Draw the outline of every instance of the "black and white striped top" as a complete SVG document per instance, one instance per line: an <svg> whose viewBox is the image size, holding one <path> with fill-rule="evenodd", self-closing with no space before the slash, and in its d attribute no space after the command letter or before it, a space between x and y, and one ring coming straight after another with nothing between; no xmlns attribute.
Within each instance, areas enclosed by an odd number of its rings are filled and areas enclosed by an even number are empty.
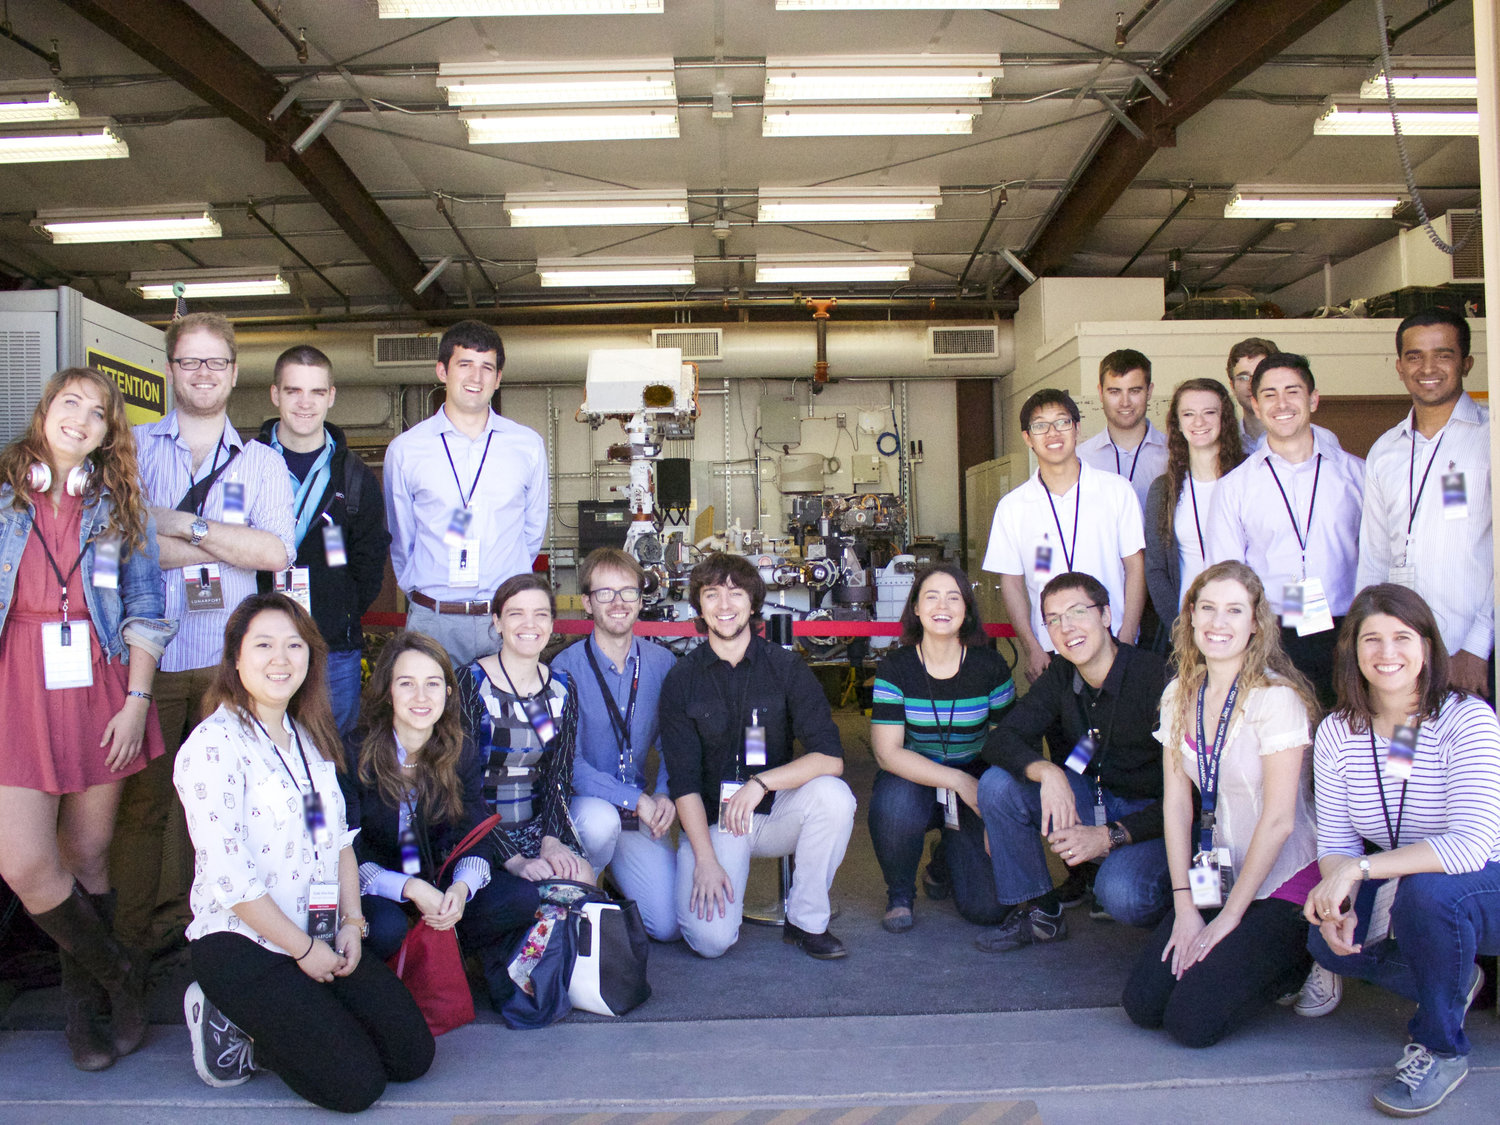
<svg viewBox="0 0 1500 1125"><path fill-rule="evenodd" d="M1478 698L1449 695L1436 719L1421 724L1412 775L1406 791L1397 847L1426 839L1438 856L1447 874L1475 872L1488 862L1500 860L1500 725L1493 710ZM1370 732L1353 733L1345 719L1335 713L1322 722L1315 737L1314 786L1319 854L1364 855L1364 839L1384 849L1393 846L1386 820L1394 827L1402 804L1402 783L1382 776L1388 740L1376 736L1373 753ZM1383 809L1380 782L1384 783L1385 805Z"/></svg>

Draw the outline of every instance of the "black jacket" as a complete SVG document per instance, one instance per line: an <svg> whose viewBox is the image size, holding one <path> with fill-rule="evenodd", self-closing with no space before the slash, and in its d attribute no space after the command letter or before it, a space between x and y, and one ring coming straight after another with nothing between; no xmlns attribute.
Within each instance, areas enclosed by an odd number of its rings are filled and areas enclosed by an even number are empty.
<svg viewBox="0 0 1500 1125"><path fill-rule="evenodd" d="M343 651L362 648L361 618L381 592L391 538L387 526L382 488L371 471L349 447L342 429L327 422L324 429L335 444L328 486L317 502L316 515L298 551L295 566L308 568L313 618L332 651ZM345 568L329 568L325 555L324 538L319 530L324 512L342 529L347 559ZM265 421L256 439L269 447L276 418ZM273 589L271 572L259 572L259 589L263 592ZM352 511L345 492L350 484L357 488L357 511Z"/></svg>

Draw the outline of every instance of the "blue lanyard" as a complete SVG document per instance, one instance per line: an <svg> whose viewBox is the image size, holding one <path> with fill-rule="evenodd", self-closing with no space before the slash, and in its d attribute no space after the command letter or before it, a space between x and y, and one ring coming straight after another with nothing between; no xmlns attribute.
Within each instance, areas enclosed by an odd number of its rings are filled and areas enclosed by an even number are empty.
<svg viewBox="0 0 1500 1125"><path fill-rule="evenodd" d="M1207 680L1206 674L1198 690L1196 713L1196 730L1198 742L1198 766L1202 811L1200 823L1200 852L1212 851L1220 764L1230 722L1238 693L1238 675L1234 680L1226 696L1217 727L1215 740L1210 749L1206 741L1204 714Z"/></svg>

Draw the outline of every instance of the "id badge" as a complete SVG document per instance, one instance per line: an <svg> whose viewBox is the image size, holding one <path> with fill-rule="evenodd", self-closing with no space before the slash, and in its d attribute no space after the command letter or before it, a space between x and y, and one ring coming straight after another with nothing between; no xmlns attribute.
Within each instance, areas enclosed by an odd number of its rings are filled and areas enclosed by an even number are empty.
<svg viewBox="0 0 1500 1125"><path fill-rule="evenodd" d="M640 816L636 811L623 808L619 808L618 812L622 831L638 831L640 827Z"/></svg>
<svg viewBox="0 0 1500 1125"><path fill-rule="evenodd" d="M541 742L545 744L551 743L556 735L556 724L546 699L540 696L530 696L520 700L520 704L525 717Z"/></svg>
<svg viewBox="0 0 1500 1125"><path fill-rule="evenodd" d="M342 531L338 525L330 524L325 526L322 531L325 549L325 559L328 566L332 568L343 567L347 565L347 556Z"/></svg>
<svg viewBox="0 0 1500 1125"><path fill-rule="evenodd" d="M205 563L184 567L182 571L186 589L186 607L189 612L222 610L226 608L222 587L219 563Z"/></svg>
<svg viewBox="0 0 1500 1125"><path fill-rule="evenodd" d="M938 802L943 806L944 814L944 827L953 830L958 830L960 826L959 817L959 799L955 790L950 788L942 788L937 791Z"/></svg>
<svg viewBox="0 0 1500 1125"><path fill-rule="evenodd" d="M298 567L287 570L274 572L274 583L276 592L283 594L293 599L311 614L310 582L309 569L305 567Z"/></svg>
<svg viewBox="0 0 1500 1125"><path fill-rule="evenodd" d="M1053 548L1049 545L1044 543L1036 547L1034 558L1034 572L1038 575L1046 575L1051 573L1052 567Z"/></svg>
<svg viewBox="0 0 1500 1125"><path fill-rule="evenodd" d="M92 584L97 588L118 589L121 548L120 540L116 535L95 539L92 575Z"/></svg>
<svg viewBox="0 0 1500 1125"><path fill-rule="evenodd" d="M1388 573L1388 581L1393 584L1416 590L1416 569L1414 565L1408 564L1400 566L1392 566Z"/></svg>
<svg viewBox="0 0 1500 1125"><path fill-rule="evenodd" d="M450 517L450 522L444 534L444 542L450 547L459 547L468 539L468 533L473 517L473 512L469 508L455 508Z"/></svg>
<svg viewBox="0 0 1500 1125"><path fill-rule="evenodd" d="M315 791L303 795L303 806L305 826L311 835L316 848L325 849L332 844L332 834L327 824L323 803L319 794Z"/></svg>
<svg viewBox="0 0 1500 1125"><path fill-rule="evenodd" d="M1370 919L1363 944L1367 949L1389 937L1394 937L1391 927L1392 919L1391 915L1395 896L1401 881L1400 877L1384 880L1375 892L1369 915Z"/></svg>
<svg viewBox="0 0 1500 1125"><path fill-rule="evenodd" d="M337 935L339 906L339 884L335 882L313 882L308 885L308 914L307 933L315 940L322 940L332 945Z"/></svg>
<svg viewBox="0 0 1500 1125"><path fill-rule="evenodd" d="M52 690L93 686L92 670L91 631L86 623L49 622L42 625L45 689Z"/></svg>
<svg viewBox="0 0 1500 1125"><path fill-rule="evenodd" d="M1066 767L1081 776L1085 771L1097 753L1097 741L1095 731L1089 730L1082 735L1069 754L1065 762Z"/></svg>
<svg viewBox="0 0 1500 1125"><path fill-rule="evenodd" d="M418 876L421 871L421 858L416 836L413 830L409 826L401 832L399 841L402 873L408 876Z"/></svg>
<svg viewBox="0 0 1500 1125"><path fill-rule="evenodd" d="M1305 636L1332 630L1334 625L1329 605L1320 579L1316 577L1309 577L1302 581L1303 596L1302 615L1296 627L1299 636Z"/></svg>
<svg viewBox="0 0 1500 1125"><path fill-rule="evenodd" d="M1467 519L1468 514L1465 473L1456 471L1446 473L1441 477L1442 498L1445 520Z"/></svg>
<svg viewBox="0 0 1500 1125"><path fill-rule="evenodd" d="M448 585L455 587L477 587L479 583L479 539L463 539L458 545L449 545Z"/></svg>
<svg viewBox="0 0 1500 1125"><path fill-rule="evenodd" d="M722 826L727 823L727 803L747 783L739 781L723 781L720 786L719 823Z"/></svg>
<svg viewBox="0 0 1500 1125"><path fill-rule="evenodd" d="M758 723L758 711L752 711L752 724L747 726L744 731L745 759L746 766L752 768L765 767L767 763L767 741L765 728Z"/></svg>
<svg viewBox="0 0 1500 1125"><path fill-rule="evenodd" d="M224 522L232 524L242 525L246 523L245 506L245 486L243 482L229 481L224 486L222 518Z"/></svg>
<svg viewBox="0 0 1500 1125"><path fill-rule="evenodd" d="M1299 628L1304 610L1304 590L1301 582L1285 583L1283 588L1281 617L1283 628Z"/></svg>
<svg viewBox="0 0 1500 1125"><path fill-rule="evenodd" d="M1108 824L1107 813L1102 788L1095 786L1095 801L1093 807L1093 826L1098 827L1104 827Z"/></svg>
<svg viewBox="0 0 1500 1125"><path fill-rule="evenodd" d="M1409 780L1412 774L1417 745L1417 732L1413 727L1406 725L1396 725L1394 729L1388 746L1384 769L1385 777L1405 782Z"/></svg>
<svg viewBox="0 0 1500 1125"><path fill-rule="evenodd" d="M1217 860L1217 853L1200 853L1196 856L1188 873L1189 887L1194 905L1201 909L1222 907L1224 899L1222 885Z"/></svg>

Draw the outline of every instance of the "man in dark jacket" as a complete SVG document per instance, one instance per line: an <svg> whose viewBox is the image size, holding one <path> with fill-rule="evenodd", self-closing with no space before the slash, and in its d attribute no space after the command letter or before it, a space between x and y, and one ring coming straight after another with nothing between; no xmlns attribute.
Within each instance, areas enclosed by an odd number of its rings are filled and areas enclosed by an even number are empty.
<svg viewBox="0 0 1500 1125"><path fill-rule="evenodd" d="M308 608L329 648L327 675L331 703L340 734L348 734L358 716L363 635L359 621L381 591L390 541L380 485L356 453L350 450L342 430L325 420L336 396L329 357L315 347L302 345L288 349L277 359L270 394L280 418L265 421L257 438L283 456L291 478L297 556L292 570L260 574L260 589L283 591Z"/></svg>

